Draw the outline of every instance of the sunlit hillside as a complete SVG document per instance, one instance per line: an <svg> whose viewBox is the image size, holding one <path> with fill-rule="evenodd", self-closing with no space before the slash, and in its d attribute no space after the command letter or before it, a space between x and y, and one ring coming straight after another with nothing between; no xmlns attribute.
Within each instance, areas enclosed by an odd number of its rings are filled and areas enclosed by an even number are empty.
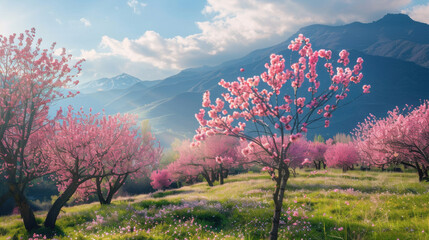
<svg viewBox="0 0 429 240"><path fill-rule="evenodd" d="M249 173L229 177L224 185L207 186L205 182L176 189L158 192L148 195L142 195L115 200L112 206L101 206L97 203L88 204L65 208L58 220L57 239L262 239L267 237L271 225L272 209L271 195L275 185L266 174ZM281 221L280 239L429 239L429 183L418 183L414 173L369 172L353 171L342 173L337 170L319 171L300 171L297 177L291 178L288 184ZM0 218L0 239L20 239L25 233L21 219L17 215ZM45 229L35 231L43 238ZM40 221L44 213L38 212Z"/></svg>

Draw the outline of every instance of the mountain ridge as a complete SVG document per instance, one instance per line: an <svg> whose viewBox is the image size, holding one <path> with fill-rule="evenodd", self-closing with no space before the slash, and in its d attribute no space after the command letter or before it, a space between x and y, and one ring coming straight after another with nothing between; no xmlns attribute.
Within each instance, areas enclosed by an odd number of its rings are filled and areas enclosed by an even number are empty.
<svg viewBox="0 0 429 240"><path fill-rule="evenodd" d="M166 78L149 87L139 83L130 88L121 90L116 95L109 91L98 93L99 97L105 96L108 101L101 101L103 106L111 113L118 112L130 112L139 114L141 118L154 119L152 125L157 133L161 135L177 130L176 135L191 137L198 126L193 113L197 113L201 107L202 93L206 90L211 90L213 99L220 97L222 88L217 84L221 78L232 82L237 76L250 77L261 74L265 69L264 64L269 61L269 54L274 53L289 56L288 44L300 33L310 38L314 49L331 49L335 55L343 48L351 52L350 58L353 62L359 56L364 58L363 74L364 74L363 84L372 84L371 94L366 95L351 105L352 113L340 110L332 120L330 128L316 130L326 137L332 136L337 132L349 132L370 113L381 116L396 106L402 106L406 104L417 104L421 99L428 98L429 86L429 25L417 22L403 14L389 14L378 20L368 23L362 23L356 22L339 26L331 26L316 24L301 28L298 32L283 42L270 47L255 50L240 58L235 59L210 67L201 67L184 70L175 75ZM327 81L326 77L321 75L321 81ZM240 68L244 68L245 72L240 72ZM360 93L362 89L355 90Z"/></svg>
<svg viewBox="0 0 429 240"><path fill-rule="evenodd" d="M108 91L112 90L125 89L129 88L137 84L142 84L147 87L152 86L159 82L159 80L153 81L143 81L136 77L130 75L126 73L122 73L122 74L109 78L106 77L84 83L77 86L77 90L83 93L91 93L103 91Z"/></svg>

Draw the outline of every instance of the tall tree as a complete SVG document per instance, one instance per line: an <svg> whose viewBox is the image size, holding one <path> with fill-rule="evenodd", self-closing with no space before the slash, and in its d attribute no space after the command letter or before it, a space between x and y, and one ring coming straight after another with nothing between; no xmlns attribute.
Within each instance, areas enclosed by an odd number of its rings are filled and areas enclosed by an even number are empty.
<svg viewBox="0 0 429 240"><path fill-rule="evenodd" d="M246 78L240 76L237 81L227 82L222 79L218 84L228 91L222 94L223 100L219 98L212 104L209 90L204 94L202 106L208 109L208 115L209 119L205 119L206 110L202 108L196 116L200 126L194 138L198 143L205 140L208 135L221 134L244 139L262 148L272 159L272 168L275 173L274 181L276 185L273 198L275 208L270 235L270 239L277 239L280 217L286 184L289 178L289 164L286 160L290 145L300 137L302 132L307 132L308 127L314 127L319 121L324 121L325 128L329 126L331 117L342 101L347 96L351 86L360 82L363 76L361 72L363 59L359 57L352 69L345 67L350 63L348 51L342 50L339 55L338 63L344 65L336 68L334 73L334 65L330 62L332 53L323 49L316 51L312 49L309 39L301 34L287 47L294 52L299 52L298 61L291 64L290 69L286 69L286 61L281 55L271 54L270 63L265 65L267 71L258 76ZM316 69L320 57L326 60L325 66L331 81L328 89L319 89L320 83ZM363 85L364 93L369 93L370 85ZM286 83L290 84L291 90L282 89ZM264 142L265 137L271 139ZM225 109L225 104L229 109Z"/></svg>
<svg viewBox="0 0 429 240"><path fill-rule="evenodd" d="M54 54L55 42L51 45L50 49L41 49L42 39L35 39L35 28L18 35L13 34L8 37L0 35L0 167L0 174L6 177L9 191L18 207L25 226L28 231L38 227L34 214L24 194L24 190L32 180L48 174L49 163L44 162L39 150L41 140L48 136L50 120L48 118L49 105L55 99L74 96L75 93L64 94L64 89L75 85L79 82L72 80L80 73L82 60L70 65L72 55L67 55L64 48L58 57ZM46 132L41 134L42 130Z"/></svg>

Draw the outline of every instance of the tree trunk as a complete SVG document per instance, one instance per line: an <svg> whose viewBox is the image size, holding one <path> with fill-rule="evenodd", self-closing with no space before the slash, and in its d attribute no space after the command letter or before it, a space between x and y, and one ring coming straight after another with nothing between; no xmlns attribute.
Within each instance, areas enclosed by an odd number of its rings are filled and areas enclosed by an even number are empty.
<svg viewBox="0 0 429 240"><path fill-rule="evenodd" d="M209 174L205 169L202 174L205 179L210 187L214 186L213 185L213 183L210 178Z"/></svg>
<svg viewBox="0 0 429 240"><path fill-rule="evenodd" d="M54 228L58 216L61 210L61 209L67 202L75 192L79 186L79 185L78 181L73 181L60 196L59 196L50 209L46 217L44 224L44 226L50 228Z"/></svg>
<svg viewBox="0 0 429 240"><path fill-rule="evenodd" d="M219 180L219 175L215 173L214 169L211 169L211 181L214 182Z"/></svg>
<svg viewBox="0 0 429 240"><path fill-rule="evenodd" d="M103 205L107 204L107 202L104 198L101 187L102 178L98 178L97 176L96 181L96 191L98 199L100 204Z"/></svg>
<svg viewBox="0 0 429 240"><path fill-rule="evenodd" d="M15 202L19 209L22 220L23 218L24 225L27 231L29 232L35 229L39 228L39 226L36 220L34 213L29 204L28 201L22 191L20 191L18 187L14 184L9 183L9 190Z"/></svg>
<svg viewBox="0 0 429 240"><path fill-rule="evenodd" d="M229 170L228 169L224 169L223 174L224 179L228 177L229 175Z"/></svg>
<svg viewBox="0 0 429 240"><path fill-rule="evenodd" d="M427 170L426 173L425 173L424 169L420 168L420 166L416 165L418 166L417 169L419 177L419 181L422 182L425 178L426 176L427 178Z"/></svg>
<svg viewBox="0 0 429 240"><path fill-rule="evenodd" d="M418 174L420 183L422 181L423 181L424 176L424 172L422 168L420 166L417 160L415 160L415 169L416 167Z"/></svg>
<svg viewBox="0 0 429 240"><path fill-rule="evenodd" d="M272 227L270 233L270 240L277 240L278 238L278 232L283 201L286 184L288 180L289 176L289 170L287 169L282 171L284 171L284 173L279 173L279 178L277 181L275 193L273 194L273 198L275 210L272 222Z"/></svg>
<svg viewBox="0 0 429 240"><path fill-rule="evenodd" d="M108 194L106 198L106 204L111 204L113 197L124 184L128 176L128 174L126 174L122 176L118 176L117 181L116 179L115 183L112 188L109 189Z"/></svg>
<svg viewBox="0 0 429 240"><path fill-rule="evenodd" d="M128 174L124 174L126 175L118 175L113 185L113 186L109 184L109 188L106 197L103 196L101 185L103 179L102 177L98 178L96 178L96 184L97 190L96 190L99 201L101 205L107 205L111 204L113 197L123 185L125 182L128 176Z"/></svg>
<svg viewBox="0 0 429 240"><path fill-rule="evenodd" d="M219 174L219 179L220 185L223 185L224 183L224 181L223 168L221 163L219 166L220 167Z"/></svg>
<svg viewBox="0 0 429 240"><path fill-rule="evenodd" d="M314 163L316 170L320 170L321 168L321 161L314 161Z"/></svg>

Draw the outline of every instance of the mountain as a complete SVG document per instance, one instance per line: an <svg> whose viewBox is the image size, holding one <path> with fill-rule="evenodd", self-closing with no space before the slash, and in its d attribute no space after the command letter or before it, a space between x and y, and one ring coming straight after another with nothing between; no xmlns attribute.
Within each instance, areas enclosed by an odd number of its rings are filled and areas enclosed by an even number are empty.
<svg viewBox="0 0 429 240"><path fill-rule="evenodd" d="M133 76L129 75L125 73L119 75L111 78L103 78L85 83L79 85L78 90L83 93L91 93L95 92L122 89L126 89L136 84L140 84L142 86L149 87L158 82L156 81L143 81Z"/></svg>
<svg viewBox="0 0 429 240"><path fill-rule="evenodd" d="M314 25L302 28L299 32L310 38L316 48L320 47L339 50L341 48L357 50L370 55L379 56L390 57L412 62L424 67L429 67L429 28L427 24L412 20L408 15L402 14L387 14L380 20L369 23L362 23L356 22L341 26L334 26Z"/></svg>
<svg viewBox="0 0 429 240"><path fill-rule="evenodd" d="M142 119L149 119L157 134L163 138L165 142L171 141L172 136L191 137L198 125L193 115L201 108L202 95L205 90L210 90L213 101L224 90L218 86L219 80L234 81L238 76L249 77L260 74L265 71L264 64L269 61L270 53L282 54L289 61L290 52L287 47L291 40L301 33L310 38L314 49L331 49L336 54L343 49L347 49L351 54L349 59L353 60L360 56L364 59L363 72L365 76L361 85L356 89L352 89L349 99L359 98L343 109L337 111L331 121L331 127L327 128L310 129L308 136L311 140L313 134L322 134L327 138L338 132L349 132L370 113L380 117L385 116L387 111L397 106L401 107L407 104L419 105L421 99L427 99L429 95L429 25L415 21L403 14L388 14L381 19L370 23L355 23L339 26L313 25L301 29L284 42L268 48L256 50L241 58L229 61L216 66L186 69L175 75L160 81L149 87L141 83L135 84L131 88L112 91L99 92L85 95L91 101L101 105L97 107L106 109L106 112L130 112L138 114ZM362 84L371 84L371 94L360 96ZM318 70L322 84L330 82L321 66ZM240 68L244 68L246 72L240 72Z"/></svg>

